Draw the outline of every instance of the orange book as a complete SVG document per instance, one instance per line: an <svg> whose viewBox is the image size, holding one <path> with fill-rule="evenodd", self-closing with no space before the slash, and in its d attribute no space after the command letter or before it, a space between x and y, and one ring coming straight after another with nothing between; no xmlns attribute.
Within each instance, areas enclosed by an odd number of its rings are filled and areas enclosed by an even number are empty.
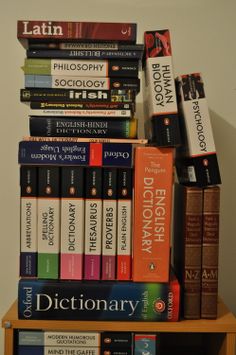
<svg viewBox="0 0 236 355"><path fill-rule="evenodd" d="M172 198L173 180L174 148L159 148L150 146L135 148L134 191L134 208L133 239L133 281L140 282L168 282L169 278L170 264L170 248L171 226Z"/></svg>

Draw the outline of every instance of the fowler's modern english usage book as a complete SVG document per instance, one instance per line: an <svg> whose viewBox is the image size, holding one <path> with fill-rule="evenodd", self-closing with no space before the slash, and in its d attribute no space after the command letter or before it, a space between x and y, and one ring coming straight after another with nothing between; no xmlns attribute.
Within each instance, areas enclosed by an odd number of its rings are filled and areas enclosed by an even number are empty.
<svg viewBox="0 0 236 355"><path fill-rule="evenodd" d="M18 295L18 313L19 319L70 320L96 320L111 321L115 320L126 321L178 321L179 317L180 287L176 277L172 275L169 283L145 283L106 281L74 281L23 279L19 280Z"/></svg>

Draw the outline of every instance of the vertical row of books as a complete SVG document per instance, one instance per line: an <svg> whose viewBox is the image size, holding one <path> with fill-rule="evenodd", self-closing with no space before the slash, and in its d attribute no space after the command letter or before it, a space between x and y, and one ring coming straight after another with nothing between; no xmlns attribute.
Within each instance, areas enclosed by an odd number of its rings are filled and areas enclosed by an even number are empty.
<svg viewBox="0 0 236 355"><path fill-rule="evenodd" d="M169 244L172 239L172 254L171 261L181 286L181 316L186 319L217 318L218 284L219 221L220 203L220 187L221 181L210 117L205 94L203 81L201 73L193 73L181 75L174 77L170 36L170 30L147 31L145 35L145 86L144 90L145 100L145 129L146 135L150 142L160 147L165 164L169 166L169 173L167 168L163 163L151 161L149 168L152 176L156 169L158 190L153 188L153 177L144 181L142 188L143 194L141 215L144 217L142 221L142 252L146 265L136 265L137 274L145 266L150 268L151 272L156 269L161 273L165 265L165 276L161 281L166 281L168 276ZM171 170L174 164L175 172L174 194L172 202L172 181ZM170 231L170 221L172 215L172 231ZM164 187L160 185L160 180L164 181ZM156 251L151 248L157 243ZM151 215L155 216L151 225ZM159 170L164 172L163 179ZM161 260L161 268L157 263ZM165 191L170 191L169 197ZM167 160L168 155L172 157ZM150 238L151 233L154 238Z"/></svg>
<svg viewBox="0 0 236 355"><path fill-rule="evenodd" d="M18 38L27 48L24 66L25 87L21 91L21 101L30 104L29 127L30 134L25 136L19 145L19 161L21 172L21 233L20 274L18 302L19 318L24 319L148 320L159 321L177 321L179 317L179 305L180 287L174 273L170 273L169 263L170 235L170 213L159 217L150 214L152 208L170 211L173 162L173 148L167 148L162 152L158 147L146 145L149 140L137 137L139 120L136 116L135 103L140 90L139 72L143 56L144 45L136 43L136 23L109 23L18 21ZM143 248L151 253L150 239L160 239L161 258L151 263L151 277L143 266L143 257L140 253ZM139 225L144 218L140 214L143 203L140 199L141 194L145 197L146 209L146 230ZM148 222L154 225L155 235L150 237ZM163 186L156 187L157 180L162 180ZM156 174L163 174L160 179ZM150 159L154 156L154 164Z"/></svg>

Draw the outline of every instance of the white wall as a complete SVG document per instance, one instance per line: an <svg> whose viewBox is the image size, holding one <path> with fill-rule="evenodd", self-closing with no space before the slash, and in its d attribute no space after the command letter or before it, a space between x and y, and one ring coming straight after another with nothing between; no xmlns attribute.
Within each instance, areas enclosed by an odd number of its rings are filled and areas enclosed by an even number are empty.
<svg viewBox="0 0 236 355"><path fill-rule="evenodd" d="M0 201L1 216L0 273L0 316L2 316L17 296L19 246L19 181L17 159L18 142L22 136L28 134L27 108L19 100L19 91L23 84L23 73L21 69L25 55L24 49L18 42L16 36L16 24L18 19L46 20L103 21L138 22L138 39L141 44L144 30L168 28L171 30L174 67L176 75L196 71L201 71L205 82L205 89L209 105L222 177L220 257L219 292L227 304L236 314L236 259L235 255L236 247L236 123L236 47L235 43L236 33L235 19L236 7L236 0L177 0L98 0L72 0L68 1L48 0L33 1L29 0L9 0L1 2L0 21L1 50L0 59L0 99L1 109L0 142L1 146ZM0 343L0 353L3 353L3 343Z"/></svg>

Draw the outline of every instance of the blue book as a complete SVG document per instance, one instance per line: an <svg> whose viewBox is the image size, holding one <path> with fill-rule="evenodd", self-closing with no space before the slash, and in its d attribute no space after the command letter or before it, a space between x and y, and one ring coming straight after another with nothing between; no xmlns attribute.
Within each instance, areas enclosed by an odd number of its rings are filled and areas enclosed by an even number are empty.
<svg viewBox="0 0 236 355"><path fill-rule="evenodd" d="M21 141L19 144L18 163L22 165L30 164L33 165L68 165L91 166L104 166L127 167L132 167L132 154L133 152L131 143L91 143L55 141Z"/></svg>

